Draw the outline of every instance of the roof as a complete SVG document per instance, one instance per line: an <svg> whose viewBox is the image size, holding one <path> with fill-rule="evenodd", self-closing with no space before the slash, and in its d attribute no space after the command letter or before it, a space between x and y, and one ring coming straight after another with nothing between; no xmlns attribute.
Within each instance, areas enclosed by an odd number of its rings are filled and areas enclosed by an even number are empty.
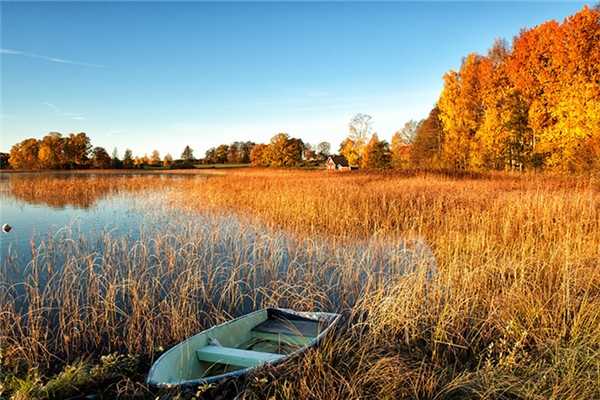
<svg viewBox="0 0 600 400"><path fill-rule="evenodd" d="M349 166L347 159L344 156L340 155L333 155L335 156L330 156L330 159L336 164L334 165L339 165L343 167L345 167Z"/></svg>

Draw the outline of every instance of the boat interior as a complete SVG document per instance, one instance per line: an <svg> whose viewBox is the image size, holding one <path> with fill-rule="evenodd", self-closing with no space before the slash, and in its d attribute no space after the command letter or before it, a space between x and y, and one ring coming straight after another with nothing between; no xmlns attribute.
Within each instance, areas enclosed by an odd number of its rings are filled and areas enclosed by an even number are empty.
<svg viewBox="0 0 600 400"><path fill-rule="evenodd" d="M221 345L218 339L209 340L209 344L196 350L198 361L205 366L205 376L225 373L239 369L257 367L262 364L276 361L311 343L319 334L320 321L312 320L294 320L279 318L269 318L250 330L248 338L241 343L236 343L234 348Z"/></svg>
<svg viewBox="0 0 600 400"><path fill-rule="evenodd" d="M266 363L272 363L284 358L302 348L311 345L330 323L326 318L309 318L277 309L265 309L257 311L235 320L216 326L191 337L161 356L149 376L150 381L160 384L170 384L207 379L243 369L257 367Z"/></svg>
<svg viewBox="0 0 600 400"><path fill-rule="evenodd" d="M196 354L205 371L204 376L211 376L246 368L256 367L266 363L274 362L305 346L310 345L324 328L322 321L294 316L294 317L279 315L269 315L267 319L250 329L244 340L238 343L233 343L233 347L222 345L217 338L209 339L208 344L196 350Z"/></svg>

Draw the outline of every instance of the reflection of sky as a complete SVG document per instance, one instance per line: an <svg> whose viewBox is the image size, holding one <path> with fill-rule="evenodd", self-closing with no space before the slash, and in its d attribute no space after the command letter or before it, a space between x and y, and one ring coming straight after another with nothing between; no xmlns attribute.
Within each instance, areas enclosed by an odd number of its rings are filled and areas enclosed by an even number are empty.
<svg viewBox="0 0 600 400"><path fill-rule="evenodd" d="M37 243L44 238L56 234L66 228L83 234L86 239L93 240L102 232L109 231L115 234L134 234L144 217L132 207L130 200L125 196L117 196L99 200L90 208L84 209L67 206L63 208L53 208L39 204L30 204L15 198L5 193L0 192L0 224L8 223L13 229L9 232L0 234L0 263L7 255L10 247L10 254L16 255L24 261L29 258L31 250L31 240Z"/></svg>
<svg viewBox="0 0 600 400"><path fill-rule="evenodd" d="M137 174L131 173L123 174L67 173L42 172L36 173L0 174L0 225L9 224L13 229L8 233L0 233L0 268L4 265L8 255L19 257L17 264L25 266L30 259L32 243L38 246L42 240L52 237L61 242L57 235L85 240L88 244L92 244L104 233L108 232L113 238L126 235L133 239L137 239L141 227L164 222L165 210L161 205L160 190L167 186L167 180L182 179L205 179L207 175L197 174ZM100 185L100 189L93 189L87 185L92 185L99 179L119 179L126 184L129 179L139 179L143 177L144 181L133 191L119 189L121 181L114 181L109 185ZM75 184L78 190L65 193L59 193L63 183ZM45 190L31 190L48 184L51 179L53 188L52 196L48 197ZM138 187L144 187L142 195Z"/></svg>

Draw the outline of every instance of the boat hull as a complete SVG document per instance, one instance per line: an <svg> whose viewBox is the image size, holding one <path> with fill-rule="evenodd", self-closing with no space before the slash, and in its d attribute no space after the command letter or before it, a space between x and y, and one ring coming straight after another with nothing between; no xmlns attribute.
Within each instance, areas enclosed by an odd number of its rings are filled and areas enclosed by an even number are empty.
<svg viewBox="0 0 600 400"><path fill-rule="evenodd" d="M297 312L292 310L273 308L259 310L198 333L175 346L163 354L153 365L148 375L147 384L160 387L189 386L207 384L229 378L242 376L267 365L277 365L301 354L321 341L340 318L339 314L319 312Z"/></svg>

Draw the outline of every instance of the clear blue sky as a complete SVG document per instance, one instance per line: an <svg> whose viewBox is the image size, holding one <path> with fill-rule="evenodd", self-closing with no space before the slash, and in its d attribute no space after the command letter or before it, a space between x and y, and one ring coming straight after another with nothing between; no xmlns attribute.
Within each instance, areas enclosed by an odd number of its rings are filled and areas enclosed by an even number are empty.
<svg viewBox="0 0 600 400"><path fill-rule="evenodd" d="M379 137L387 139L408 120L424 118L438 98L444 72L458 66L468 52L486 52L496 37L511 39L522 27L531 27L551 18L560 20L581 8L583 3L570 2L498 3L54 3L1 3L1 150L8 151L13 143L28 137L40 137L49 131L89 133L94 144L122 151L128 146L138 155L156 148L177 157L188 143L200 157L208 147L237 140L264 142L281 130L314 144L324 139L332 143L334 150L345 135L350 117L357 112L372 114Z"/></svg>

